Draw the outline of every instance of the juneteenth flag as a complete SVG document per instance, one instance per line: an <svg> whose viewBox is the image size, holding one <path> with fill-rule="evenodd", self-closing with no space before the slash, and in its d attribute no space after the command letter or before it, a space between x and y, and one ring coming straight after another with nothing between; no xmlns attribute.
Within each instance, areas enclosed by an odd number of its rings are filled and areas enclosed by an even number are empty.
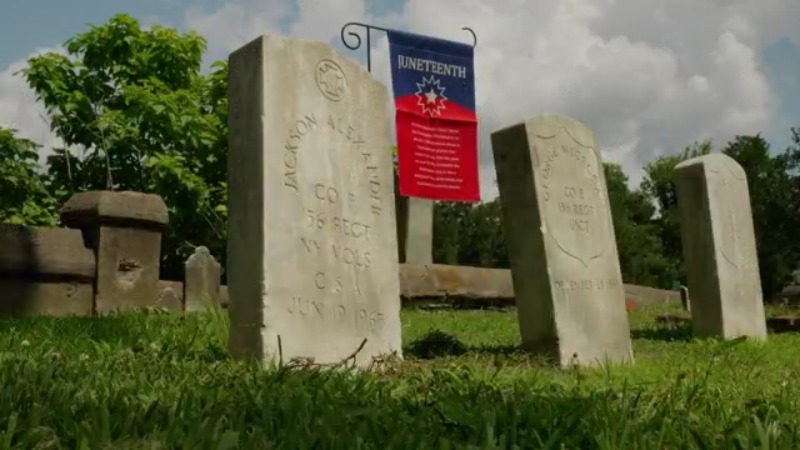
<svg viewBox="0 0 800 450"><path fill-rule="evenodd" d="M477 117L475 106L473 47L462 43L391 30L388 33L393 88L396 110L396 125L398 152L399 192L404 196L451 201L480 201L477 134Z"/></svg>

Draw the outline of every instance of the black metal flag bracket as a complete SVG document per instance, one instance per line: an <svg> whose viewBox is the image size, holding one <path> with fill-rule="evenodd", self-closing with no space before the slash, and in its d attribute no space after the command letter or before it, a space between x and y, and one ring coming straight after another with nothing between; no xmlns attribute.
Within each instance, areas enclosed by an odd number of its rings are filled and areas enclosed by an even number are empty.
<svg viewBox="0 0 800 450"><path fill-rule="evenodd" d="M371 41L370 30L377 30L389 33L390 29L375 26L359 22L349 22L342 27L340 33L342 42L349 50L356 50L360 48L362 44L362 38L357 32L351 31L345 31L350 27L361 27L365 29L366 41L367 70L371 72ZM477 43L477 37L474 31L468 27L462 27L461 29L469 32L472 36L473 40L472 47L476 47ZM352 37L352 40L348 41L348 37Z"/></svg>

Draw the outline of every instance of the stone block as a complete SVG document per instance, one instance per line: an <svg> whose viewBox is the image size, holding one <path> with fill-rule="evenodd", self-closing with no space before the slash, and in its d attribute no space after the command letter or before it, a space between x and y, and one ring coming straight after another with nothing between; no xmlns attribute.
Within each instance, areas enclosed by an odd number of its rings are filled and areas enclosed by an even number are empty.
<svg viewBox="0 0 800 450"><path fill-rule="evenodd" d="M428 264L433 264L433 231L434 201L427 199L402 196L397 188L398 180L395 175L395 196L399 258L399 263Z"/></svg>
<svg viewBox="0 0 800 450"><path fill-rule="evenodd" d="M0 315L28 316L43 315L91 315L93 310L95 263L93 251L85 246L80 230L24 226L12 224L0 224L0 299Z"/></svg>
<svg viewBox="0 0 800 450"><path fill-rule="evenodd" d="M157 285L159 279L162 232L169 222L166 206L160 196L133 192L92 191L74 195L61 209L61 221L69 227L81 229L85 239L95 250L97 270L96 283L95 313L100 314L133 308L153 306L159 293Z"/></svg>

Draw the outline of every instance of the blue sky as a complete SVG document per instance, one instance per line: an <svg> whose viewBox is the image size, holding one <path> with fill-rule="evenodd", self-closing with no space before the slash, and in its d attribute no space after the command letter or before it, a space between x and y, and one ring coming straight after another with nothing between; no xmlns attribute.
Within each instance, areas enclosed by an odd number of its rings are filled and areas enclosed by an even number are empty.
<svg viewBox="0 0 800 450"><path fill-rule="evenodd" d="M26 56L37 48L54 46L63 42L77 33L88 29L88 24L102 24L116 14L125 13L135 17L145 24L156 23L185 30L185 15L189 9L212 12L230 2L221 0L77 0L70 2L62 0L28 0L18 2L12 7L6 9L0 17L0 27L6 36L14 36L14 39L0 39L0 67L4 67ZM402 1L395 0L368 3L368 11L377 15L398 11L402 6ZM290 20L297 16L296 8Z"/></svg>
<svg viewBox="0 0 800 450"><path fill-rule="evenodd" d="M39 49L56 47L91 24L102 24L116 13L127 13L147 24L157 23L182 29L198 23L217 59L262 32L275 31L300 37L330 39L338 48L338 29L348 20L362 20L458 39L461 26L468 25L477 31L480 43L476 53L478 112L481 119L483 185L489 185L493 170L488 135L491 131L542 112L556 111L576 117L594 129L609 160L620 162L634 180L643 163L660 154L676 151L696 140L711 137L718 147L738 134L762 132L776 151L789 145L789 126L800 125L800 0L730 0L720 7L719 2L698 3L688 0L619 0L615 2L540 0L291 0L25 0L4 9L0 22L5 39L0 40L0 76L9 77L9 67ZM24 85L0 78L0 123L11 123L42 142L43 130L38 110L28 105L30 93L19 94ZM373 63L375 76L388 85L385 44L376 33ZM347 55L363 61L363 52Z"/></svg>

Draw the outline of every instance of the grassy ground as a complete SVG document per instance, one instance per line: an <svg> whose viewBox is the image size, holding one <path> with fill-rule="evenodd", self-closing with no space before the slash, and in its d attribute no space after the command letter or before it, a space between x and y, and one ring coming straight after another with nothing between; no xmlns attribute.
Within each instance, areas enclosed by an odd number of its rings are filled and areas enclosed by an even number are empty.
<svg viewBox="0 0 800 450"><path fill-rule="evenodd" d="M379 374L338 373L316 370L260 370L254 366L230 361L226 355L224 323L212 314L181 316L140 312L101 319L70 319L0 320L0 448L165 448L218 449L238 448L445 449L512 448L649 449L674 448L800 448L800 334L771 335L767 344L692 340L688 329L659 330L653 308L630 313L636 365L592 370L557 370L515 349L519 339L514 311L403 311L406 361Z"/></svg>

